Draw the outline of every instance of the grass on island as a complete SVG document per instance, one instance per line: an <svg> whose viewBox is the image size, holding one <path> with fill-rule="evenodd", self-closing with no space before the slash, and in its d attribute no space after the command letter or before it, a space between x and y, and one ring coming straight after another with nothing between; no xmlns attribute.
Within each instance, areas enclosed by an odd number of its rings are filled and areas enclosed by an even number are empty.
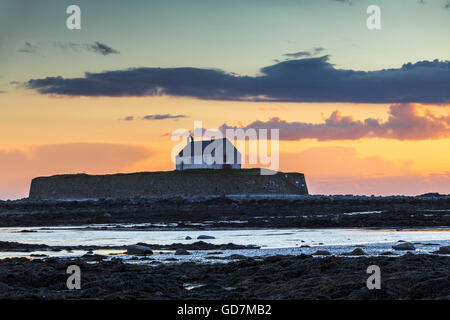
<svg viewBox="0 0 450 320"><path fill-rule="evenodd" d="M125 173L121 173L98 175L92 175L84 173L55 175L51 177L73 177L77 176L82 177L112 176L121 175L199 175L197 174L206 175L204 174L213 175L260 175L260 168L251 168L249 169L200 169L178 170L166 171L144 172Z"/></svg>

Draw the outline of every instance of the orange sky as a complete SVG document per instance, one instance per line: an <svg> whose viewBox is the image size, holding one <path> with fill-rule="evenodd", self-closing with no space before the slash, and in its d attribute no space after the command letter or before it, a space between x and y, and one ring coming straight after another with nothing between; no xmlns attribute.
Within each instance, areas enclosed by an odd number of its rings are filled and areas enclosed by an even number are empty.
<svg viewBox="0 0 450 320"><path fill-rule="evenodd" d="M179 128L192 130L194 120L201 120L206 129L216 128L225 122L229 125L247 124L256 120L267 120L275 116L288 121L322 123L335 109L361 120L369 117L384 120L388 117L389 105L352 104L272 103L205 101L195 99L162 97L128 98L78 98L52 97L23 91L13 94L1 94L0 125L0 199L24 197L28 195L29 184L32 177L62 173L105 173L162 170L173 170L174 166L170 159L171 148L177 143L164 134ZM450 139L407 141L374 138L360 140L318 141L311 139L280 142L280 170L305 172L311 193L364 194L418 194L426 192L450 193ZM120 119L130 116L137 118L150 114L160 114L165 113L189 115L187 118L152 121L144 120L125 121ZM421 106L422 110L429 109L438 114L447 115L449 106Z"/></svg>

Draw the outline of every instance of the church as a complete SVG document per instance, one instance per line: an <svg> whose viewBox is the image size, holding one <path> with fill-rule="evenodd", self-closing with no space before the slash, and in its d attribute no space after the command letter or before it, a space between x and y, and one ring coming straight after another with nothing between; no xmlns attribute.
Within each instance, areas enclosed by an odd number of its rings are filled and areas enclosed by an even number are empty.
<svg viewBox="0 0 450 320"><path fill-rule="evenodd" d="M241 169L241 154L231 142L226 138L194 141L194 137L190 136L187 139L187 144L178 154L175 159L176 163L176 170L203 169Z"/></svg>

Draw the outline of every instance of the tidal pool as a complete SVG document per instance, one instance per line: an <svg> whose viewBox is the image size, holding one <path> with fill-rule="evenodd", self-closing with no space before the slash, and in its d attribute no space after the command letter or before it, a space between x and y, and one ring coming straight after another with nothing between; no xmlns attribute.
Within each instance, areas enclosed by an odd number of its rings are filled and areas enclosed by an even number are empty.
<svg viewBox="0 0 450 320"><path fill-rule="evenodd" d="M336 255L348 252L359 246L369 255L377 255L383 252L390 251L394 254L402 254L406 251L394 251L391 246L401 241L413 242L416 247L415 253L427 253L437 250L441 245L450 246L450 228L414 229L265 229L207 230L169 230L165 231L131 230L134 225L115 231L116 224L107 225L58 227L4 228L0 228L0 241L11 241L30 244L45 244L51 246L119 246L133 244L140 242L163 245L177 243L189 244L198 241L197 237L201 235L207 235L215 238L202 241L214 244L223 244L232 243L240 245L257 245L262 249L228 250L212 250L222 252L214 256L225 257L234 254L249 256L265 256L279 254L312 254L318 249L327 250ZM163 261L174 258L178 261L207 260L211 262L224 261L219 259L211 259L211 250L198 250L187 256L175 256L173 252L169 251L151 256L152 260ZM49 256L77 256L87 253L82 250L70 252L52 252L39 250L32 254L45 254ZM98 250L95 254L102 254L111 257L118 256L125 259L131 258L119 250L113 251ZM29 256L30 252L0 252L0 257ZM127 227L127 224L120 224L121 227ZM185 240L188 235L192 240ZM26 230L32 232L20 232Z"/></svg>

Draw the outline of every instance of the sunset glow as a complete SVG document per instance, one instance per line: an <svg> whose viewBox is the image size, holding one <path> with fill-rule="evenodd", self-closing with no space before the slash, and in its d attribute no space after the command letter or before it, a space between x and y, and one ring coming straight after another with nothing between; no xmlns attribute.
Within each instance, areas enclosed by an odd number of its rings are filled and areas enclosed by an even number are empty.
<svg viewBox="0 0 450 320"><path fill-rule="evenodd" d="M283 90L271 87L268 93L277 99L261 101L247 101L237 94L234 85L227 89L230 97L207 98L196 88L184 96L176 91L178 83L165 94L130 94L126 87L122 95L89 93L59 94L62 84L41 84L50 77L61 77L68 83L74 78L89 81L87 74L144 67L161 68L189 67L210 70L218 69L248 77L248 93L254 93L251 81L258 81L262 68L269 68L264 79L270 85L274 73L283 72L281 61L287 57L282 54L319 47L325 48L317 57L329 55L315 63L331 63L335 69L374 71L401 68L404 63L438 59L444 65L449 53L450 13L432 1L425 5L415 5L406 12L396 4L384 1L386 16L383 29L373 33L362 27L356 29L354 16L364 11L364 0L351 7L332 2L333 10L323 11L321 1L304 1L303 5L278 6L273 3L260 6L255 19L251 5L243 5L233 19L236 23L228 29L221 28L221 24L233 15L229 8L217 14L217 22L210 19L197 20L189 26L181 15L182 3L167 22L153 16L145 1L136 1L135 12L150 12L148 18L131 17L115 8L108 18L100 14L97 20L87 20L102 11L99 2L79 1L85 12L86 26L78 33L55 27L60 22L43 19L45 13L33 4L24 12L11 1L6 1L5 5L15 17L25 15L38 22L28 26L18 25L12 29L5 28L6 19L0 26L3 36L8 29L12 34L0 47L0 200L27 197L31 179L36 176L66 173L103 173L172 170L176 167L170 158L170 151L176 143L170 140L170 134L177 128L193 129L194 120L200 120L206 128L218 128L222 125L245 127L259 121L268 125L276 122L280 127L280 171L304 172L312 194L398 194L413 195L429 192L450 193L450 114L448 69L444 75L440 100L383 102L380 96L358 97L354 103L343 89L326 101L301 102L295 90L292 98L287 99ZM61 43L93 43L99 39L118 51L106 56L72 45L71 49ZM47 1L45 14L57 14L65 4ZM207 12L218 8L197 0L193 7ZM312 27L308 13L312 10L318 12L321 24ZM179 115L168 119L141 119L147 115ZM280 24L272 28L261 24L265 17ZM421 26L412 24L419 13L423 14ZM342 17L342 22L337 28L331 17ZM219 74L230 78L230 82L242 80L238 77ZM185 8L192 21L195 10ZM158 4L158 10L165 11L164 5ZM297 18L293 20L292 11L297 11ZM109 21L117 22L113 29ZM364 88L354 92L359 96ZM313 130L303 132L305 126ZM407 40L413 36L421 39Z"/></svg>

